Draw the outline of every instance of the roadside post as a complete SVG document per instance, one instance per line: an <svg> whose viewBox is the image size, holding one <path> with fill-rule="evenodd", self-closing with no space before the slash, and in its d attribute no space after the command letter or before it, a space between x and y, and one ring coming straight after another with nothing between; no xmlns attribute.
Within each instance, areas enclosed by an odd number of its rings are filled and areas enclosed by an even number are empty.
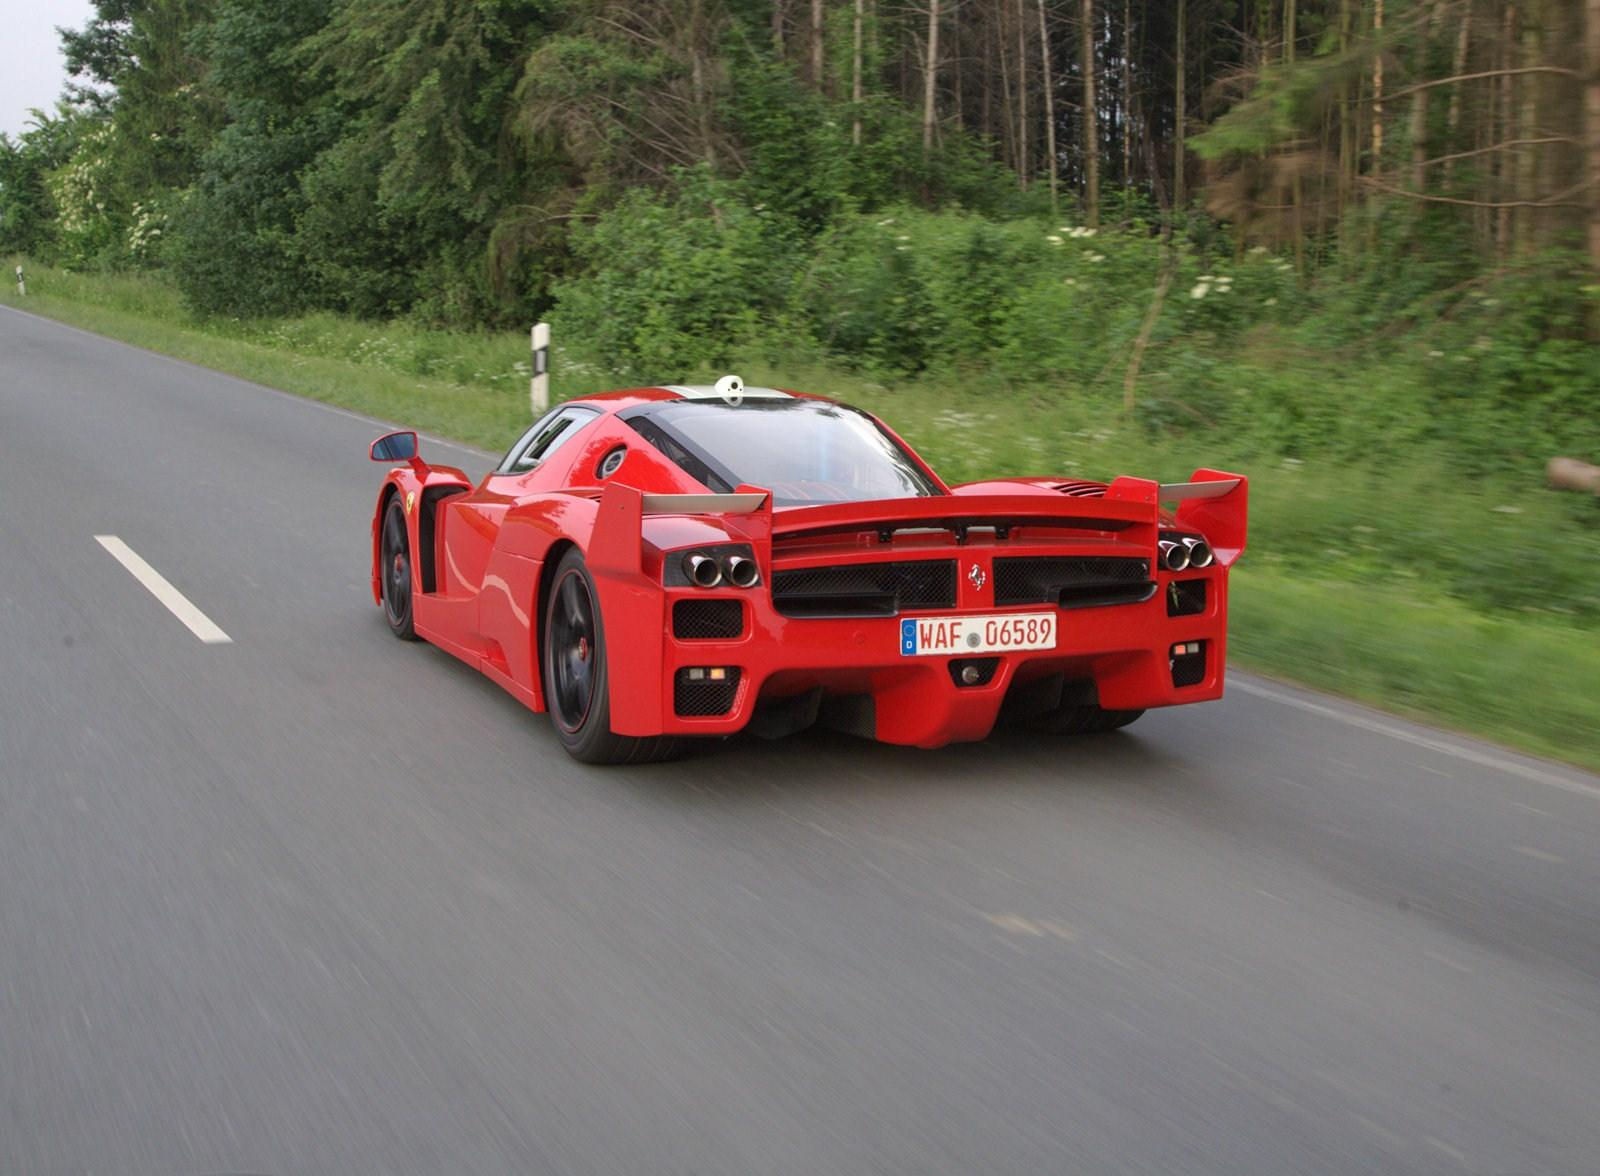
<svg viewBox="0 0 1600 1176"><path fill-rule="evenodd" d="M547 410L549 403L549 373L548 358L550 331L548 323L541 322L534 325L531 332L532 362L530 388L530 396L533 415L537 418Z"/></svg>
<svg viewBox="0 0 1600 1176"><path fill-rule="evenodd" d="M26 290L23 269L22 265L18 264L15 270L17 282L17 287L19 296L26 296Z"/></svg>

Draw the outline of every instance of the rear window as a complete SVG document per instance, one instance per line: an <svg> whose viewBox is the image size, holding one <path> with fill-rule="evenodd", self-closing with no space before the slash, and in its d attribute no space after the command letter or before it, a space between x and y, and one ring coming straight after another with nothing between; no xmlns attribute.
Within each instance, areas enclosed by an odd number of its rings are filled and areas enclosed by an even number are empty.
<svg viewBox="0 0 1600 1176"><path fill-rule="evenodd" d="M743 483L771 489L776 505L804 505L941 495L942 491L917 465L907 452L867 415L847 406L806 399L750 399L737 404L716 400L662 401L624 414L624 419L683 469L715 491L726 492Z"/></svg>

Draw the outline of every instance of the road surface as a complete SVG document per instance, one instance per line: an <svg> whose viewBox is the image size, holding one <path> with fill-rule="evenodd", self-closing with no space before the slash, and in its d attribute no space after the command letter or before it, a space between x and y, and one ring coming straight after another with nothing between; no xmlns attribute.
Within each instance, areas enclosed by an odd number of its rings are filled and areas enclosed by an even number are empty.
<svg viewBox="0 0 1600 1176"><path fill-rule="evenodd" d="M365 459L375 423L6 309L0 328L0 1173L679 1173L696 1176L1035 1173L1600 1173L1600 779L1239 674L1226 702L1151 714L1124 734L1077 742L1014 737L927 753L817 733L646 769L586 769L565 758L543 720L440 651L391 640L368 592L368 513L381 473ZM487 457L425 439L425 453L481 474ZM162 603L162 583L212 630Z"/></svg>

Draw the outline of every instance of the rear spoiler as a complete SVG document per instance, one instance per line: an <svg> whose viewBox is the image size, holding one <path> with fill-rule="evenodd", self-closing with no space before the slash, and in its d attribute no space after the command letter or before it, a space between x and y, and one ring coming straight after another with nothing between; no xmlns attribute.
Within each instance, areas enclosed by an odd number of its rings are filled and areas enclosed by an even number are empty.
<svg viewBox="0 0 1600 1176"><path fill-rule="evenodd" d="M1176 517L1179 527L1197 531L1205 536L1219 564L1229 567L1246 547L1248 503L1248 481L1243 475L1202 468L1196 471L1189 482L1160 485L1159 492L1162 501L1177 501Z"/></svg>
<svg viewBox="0 0 1600 1176"><path fill-rule="evenodd" d="M641 495L641 509L643 514L750 514L760 510L768 495L765 491L750 492L690 494L662 494L646 493Z"/></svg>
<svg viewBox="0 0 1600 1176"><path fill-rule="evenodd" d="M1233 476L1211 481L1194 481L1179 483L1163 483L1158 486L1158 499L1163 502L1173 502L1191 499L1209 499L1222 497L1230 493L1245 480L1241 477Z"/></svg>

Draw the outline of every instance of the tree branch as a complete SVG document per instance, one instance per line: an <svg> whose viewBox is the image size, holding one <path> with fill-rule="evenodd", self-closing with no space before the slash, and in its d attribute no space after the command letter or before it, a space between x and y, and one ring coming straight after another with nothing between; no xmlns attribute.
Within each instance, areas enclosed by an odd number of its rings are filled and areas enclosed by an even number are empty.
<svg viewBox="0 0 1600 1176"><path fill-rule="evenodd" d="M1578 71L1561 67L1541 65L1515 68L1491 70L1430 80L1397 90L1384 93L1381 97L1382 101L1391 101L1426 89L1474 80L1537 73L1548 73L1575 78L1584 76Z"/></svg>
<svg viewBox="0 0 1600 1176"><path fill-rule="evenodd" d="M1514 139L1476 149L1454 153L1422 161L1420 166L1424 167L1484 154L1517 146L1556 143L1577 144L1578 140L1569 136L1549 136L1545 137Z"/></svg>
<svg viewBox="0 0 1600 1176"><path fill-rule="evenodd" d="M1416 192L1383 183L1372 177L1364 176L1358 179L1363 184L1384 192L1420 201L1490 209L1570 207L1575 208L1589 208L1587 204L1568 201L1563 199L1591 185L1594 181L1588 181L1562 192L1551 198L1537 201L1524 200L1495 202L1481 201Z"/></svg>

